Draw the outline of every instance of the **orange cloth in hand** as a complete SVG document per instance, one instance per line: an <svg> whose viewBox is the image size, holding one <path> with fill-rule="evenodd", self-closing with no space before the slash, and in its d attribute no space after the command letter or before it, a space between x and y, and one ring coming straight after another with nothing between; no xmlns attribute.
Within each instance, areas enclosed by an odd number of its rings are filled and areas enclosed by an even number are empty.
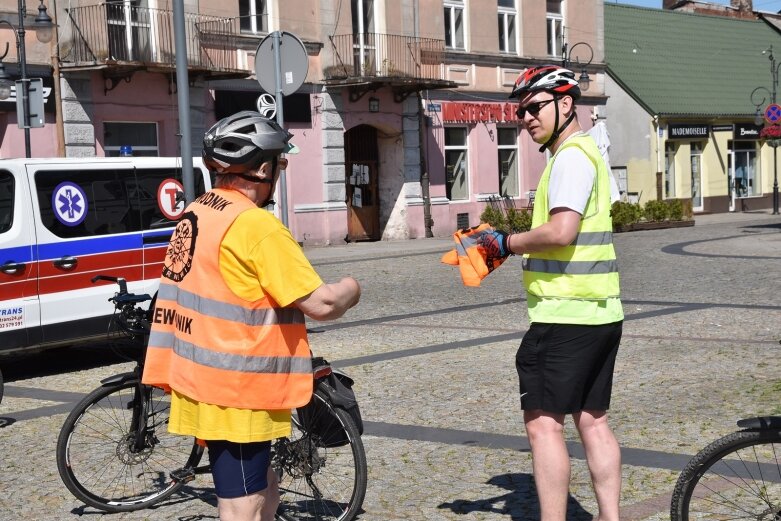
<svg viewBox="0 0 781 521"><path fill-rule="evenodd" d="M458 266L464 286L476 287L480 286L481 280L504 262L507 257L498 257L493 248L487 247L483 238L494 229L489 224L485 223L475 227L456 231L453 235L456 245L455 249L447 252L441 258L441 263Z"/></svg>

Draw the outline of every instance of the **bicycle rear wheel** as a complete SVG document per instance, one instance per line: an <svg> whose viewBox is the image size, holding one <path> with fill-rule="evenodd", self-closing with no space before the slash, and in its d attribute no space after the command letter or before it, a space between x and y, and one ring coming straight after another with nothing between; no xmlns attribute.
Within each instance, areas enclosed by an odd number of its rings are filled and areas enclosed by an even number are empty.
<svg viewBox="0 0 781 521"><path fill-rule="evenodd" d="M366 490L367 476L367 464L363 445L355 423L347 412L330 404L323 394L319 391L313 395L313 400L317 401L317 407L300 409L298 413L293 415L293 431L290 437L277 440L272 446L272 464L280 478L280 492L281 502L277 514L278 518L287 521L351 521L361 509ZM330 443L307 427L314 425L323 430L343 429L346 434L346 442Z"/></svg>
<svg viewBox="0 0 781 521"><path fill-rule="evenodd" d="M760 431L742 431L733 433L715 441L698 453L687 465L677 481L671 501L671 521L708 520L738 520L742 519L778 521L781 517L781 431L775 430Z"/></svg>
<svg viewBox="0 0 781 521"><path fill-rule="evenodd" d="M182 487L184 483L171 477L170 472L187 466L194 467L200 460L203 450L192 438L170 434L167 429L171 399L162 390L141 385L135 380L99 387L79 402L66 420L59 435L56 451L58 471L64 483L71 493L86 504L107 512L132 511L148 507L165 499ZM147 430L140 450L133 447L136 433L132 427L134 412L146 420ZM144 402L141 407L134 407L140 400Z"/></svg>

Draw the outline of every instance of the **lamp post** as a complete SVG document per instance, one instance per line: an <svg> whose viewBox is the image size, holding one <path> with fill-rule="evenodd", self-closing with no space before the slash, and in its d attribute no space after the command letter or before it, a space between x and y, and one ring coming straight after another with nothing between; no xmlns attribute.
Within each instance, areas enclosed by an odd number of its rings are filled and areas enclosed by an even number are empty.
<svg viewBox="0 0 781 521"><path fill-rule="evenodd" d="M751 92L750 99L752 103L756 107L754 123L758 126L762 124L764 119L760 109L765 103L764 93L761 101L755 102L755 94L762 91L767 92L770 96L770 103L776 104L776 95L779 78L779 67L781 67L781 62L777 65L773 54L772 45L765 51L762 51L762 55L767 53L770 61L771 83L771 91L764 87L757 87ZM768 142L773 149L774 161L773 203L773 215L779 215L779 191L778 184L776 150L780 143L778 139L770 139Z"/></svg>
<svg viewBox="0 0 781 521"><path fill-rule="evenodd" d="M576 54L575 62L580 69L581 74L578 79L579 87L584 91L588 90L590 85L590 78L586 70L587 66L592 63L594 55L593 49L587 42L577 42L568 48L568 44L565 42L562 47L562 67L568 67L571 62L572 55L575 48L579 46L585 46L589 52L589 58L587 62L581 65L579 58Z"/></svg>
<svg viewBox="0 0 781 521"><path fill-rule="evenodd" d="M0 20L0 24L8 25L15 33L17 53L22 91L22 105L23 113L16 117L22 122L25 138L25 154L27 158L31 157L30 130L29 83L27 76L27 69L25 45L25 28L24 21L27 13L26 0L18 0L18 27L5 20ZM44 0L40 0L40 4L38 8L38 14L35 18L32 26L36 31L36 38L42 43L47 43L51 41L54 24L47 12L47 8L43 5ZM7 99L10 95L10 88L12 83L1 60L8 54L8 43L6 43L6 50L0 58L0 99Z"/></svg>

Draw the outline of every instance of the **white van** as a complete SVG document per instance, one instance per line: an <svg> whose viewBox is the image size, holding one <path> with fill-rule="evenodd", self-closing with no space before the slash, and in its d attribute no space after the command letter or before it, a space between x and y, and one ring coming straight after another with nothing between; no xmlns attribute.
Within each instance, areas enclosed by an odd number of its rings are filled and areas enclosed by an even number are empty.
<svg viewBox="0 0 781 521"><path fill-rule="evenodd" d="M178 219L184 210L181 162L180 158L141 157L91 158L17 159L0 160L0 355L16 351L41 348L105 337L113 307L107 300L117 289L115 284L106 282L91 284L91 278L99 274L126 278L130 292L154 294L157 287L168 242ZM196 197L211 188L211 179L200 158L193 158Z"/></svg>

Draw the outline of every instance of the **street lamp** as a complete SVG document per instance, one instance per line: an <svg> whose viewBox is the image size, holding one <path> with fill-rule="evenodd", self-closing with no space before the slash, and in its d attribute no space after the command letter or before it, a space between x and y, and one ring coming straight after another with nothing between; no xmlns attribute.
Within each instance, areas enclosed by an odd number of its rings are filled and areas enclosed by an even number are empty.
<svg viewBox="0 0 781 521"><path fill-rule="evenodd" d="M762 54L767 54L770 61L771 83L772 92L764 87L757 87L751 93L750 97L751 101L756 107L754 122L758 126L762 124L763 118L760 109L765 104L765 96L758 104L754 100L755 94L761 91L767 92L770 96L770 100L772 104L776 104L776 95L779 78L779 67L781 67L781 62L777 67L771 44L768 49L762 52ZM778 183L776 149L778 146L778 140L772 139L768 142L773 148L774 164L773 201L773 215L779 215L779 192Z"/></svg>
<svg viewBox="0 0 781 521"><path fill-rule="evenodd" d="M5 20L0 20L0 24L8 25L15 32L16 44L22 90L22 103L23 111L22 118L25 140L25 153L27 158L31 157L30 130L29 84L27 76L27 68L25 46L25 29L24 22L27 11L25 0L18 0L18 27ZM32 26L36 31L36 38L42 43L49 43L52 39L54 24L47 12L47 8L43 5L44 0L40 0L40 4L38 8L38 14L35 18ZM7 99L10 95L12 82L2 62L8 52L9 46L6 42L6 48L0 59L0 99Z"/></svg>
<svg viewBox="0 0 781 521"><path fill-rule="evenodd" d="M578 42L574 44L568 49L568 44L565 42L562 47L562 66L567 67L571 63L571 59L574 49L579 46L585 46L590 53L588 61L581 66L579 58L576 55L575 62L580 68L581 73L578 79L579 86L584 91L588 90L590 86L590 78L586 70L587 66L592 63L594 54L593 49L587 42Z"/></svg>

